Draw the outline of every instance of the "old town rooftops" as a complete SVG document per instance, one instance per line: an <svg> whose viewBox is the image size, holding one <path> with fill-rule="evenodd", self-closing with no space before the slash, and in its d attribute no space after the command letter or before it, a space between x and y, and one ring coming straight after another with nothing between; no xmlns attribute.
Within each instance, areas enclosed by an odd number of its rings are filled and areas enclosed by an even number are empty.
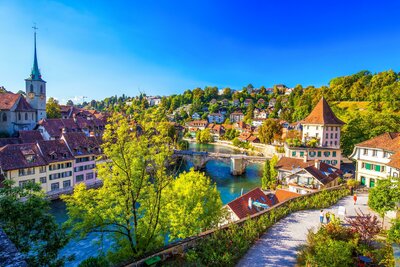
<svg viewBox="0 0 400 267"><path fill-rule="evenodd" d="M1 148L0 149L0 163L1 169L5 171L19 169L35 167L48 165L47 163L40 153L40 152L36 144L31 143L29 144L21 144L7 145Z"/></svg>
<svg viewBox="0 0 400 267"><path fill-rule="evenodd" d="M99 140L94 137L88 137L82 132L68 132L63 134L62 138L66 141L66 142L71 151L74 156L81 156L86 155L99 154L101 153L100 144Z"/></svg>
<svg viewBox="0 0 400 267"><path fill-rule="evenodd" d="M64 161L73 160L74 158L67 146L63 140L49 140L47 141L39 141L38 144L39 147L45 160L49 163Z"/></svg>

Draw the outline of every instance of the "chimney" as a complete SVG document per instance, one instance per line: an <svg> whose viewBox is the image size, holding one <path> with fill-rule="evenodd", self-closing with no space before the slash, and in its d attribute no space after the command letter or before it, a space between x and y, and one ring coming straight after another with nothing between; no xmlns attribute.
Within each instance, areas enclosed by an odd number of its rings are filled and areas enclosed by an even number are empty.
<svg viewBox="0 0 400 267"><path fill-rule="evenodd" d="M314 163L315 169L316 167L319 171L320 167L320 162L317 158Z"/></svg>
<svg viewBox="0 0 400 267"><path fill-rule="evenodd" d="M304 155L303 159L304 163L306 163L308 159L307 155L307 151Z"/></svg>
<svg viewBox="0 0 400 267"><path fill-rule="evenodd" d="M249 209L252 209L252 200L250 196L248 200L248 205Z"/></svg>

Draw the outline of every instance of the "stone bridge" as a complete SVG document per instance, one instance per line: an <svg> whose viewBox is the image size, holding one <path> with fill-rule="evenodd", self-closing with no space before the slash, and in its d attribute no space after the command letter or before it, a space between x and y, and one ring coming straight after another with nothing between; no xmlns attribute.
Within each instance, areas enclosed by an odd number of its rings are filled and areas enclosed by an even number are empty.
<svg viewBox="0 0 400 267"><path fill-rule="evenodd" d="M230 164L231 175L240 175L244 173L247 166L250 162L264 162L269 158L258 156L250 156L242 154L231 154L208 152L201 152L186 150L174 150L174 156L184 159L184 160L192 162L195 170L200 170L204 169L206 165L209 160L218 160Z"/></svg>

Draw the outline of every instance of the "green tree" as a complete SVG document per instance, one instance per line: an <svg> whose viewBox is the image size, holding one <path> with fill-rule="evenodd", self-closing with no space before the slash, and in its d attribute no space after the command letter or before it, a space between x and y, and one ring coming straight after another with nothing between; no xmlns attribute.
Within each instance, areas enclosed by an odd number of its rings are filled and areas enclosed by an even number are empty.
<svg viewBox="0 0 400 267"><path fill-rule="evenodd" d="M259 138L261 142L265 144L269 144L273 142L274 140L278 140L281 136L282 127L277 120L272 119L268 119L263 122L259 129Z"/></svg>
<svg viewBox="0 0 400 267"><path fill-rule="evenodd" d="M102 149L107 160L97 166L98 176L103 180L103 186L95 190L86 190L85 185L81 183L75 187L73 195L63 197L66 203L69 216L67 225L72 227L74 233L80 233L82 237L91 232L109 233L116 245L111 260L118 261L135 258L150 250L158 247L164 244L165 231L161 216L163 194L167 187L173 180L172 176L167 173L166 167L172 154L171 147L167 144L172 142L168 136L162 136L157 130L149 129L142 135L137 136L135 131L131 131L131 126L127 119L118 114L114 114L109 121L104 132Z"/></svg>
<svg viewBox="0 0 400 267"><path fill-rule="evenodd" d="M50 97L46 105L46 112L47 118L61 118L61 109L58 101L52 97Z"/></svg>
<svg viewBox="0 0 400 267"><path fill-rule="evenodd" d="M400 200L400 184L399 180L392 180L393 178L387 178L389 179L378 180L377 185L369 191L368 202L369 207L375 211L379 213L379 215L383 218L382 225L384 222L385 214L387 211L394 210L397 204Z"/></svg>
<svg viewBox="0 0 400 267"><path fill-rule="evenodd" d="M221 221L223 215L222 206L222 200L215 184L212 184L211 180L202 173L196 172L193 169L188 172L181 173L175 181L167 187L165 196L167 197L165 208L163 211L168 225L170 241L179 238L184 238L195 235L203 231L217 226Z"/></svg>
<svg viewBox="0 0 400 267"><path fill-rule="evenodd" d="M274 181L275 185L277 181L278 172L276 168L275 168L279 160L278 156L276 155L275 155L271 158L270 163L270 167L271 177Z"/></svg>
<svg viewBox="0 0 400 267"><path fill-rule="evenodd" d="M213 142L213 138L209 129L205 129L196 132L196 142L201 144L205 144Z"/></svg>
<svg viewBox="0 0 400 267"><path fill-rule="evenodd" d="M65 246L68 241L67 233L59 227L54 218L49 212L50 208L50 202L45 198L45 194L41 190L40 184L28 183L22 187L17 187L13 186L13 182L9 180L5 180L0 188L0 226L15 245L18 250L25 255L27 263L31 266L61 266L66 259L64 258L58 258L59 251Z"/></svg>
<svg viewBox="0 0 400 267"><path fill-rule="evenodd" d="M262 189L264 190L269 189L271 181L270 163L269 159L268 161L267 159L264 164L263 170L262 183Z"/></svg>
<svg viewBox="0 0 400 267"><path fill-rule="evenodd" d="M66 104L68 106L73 106L74 104L72 100L68 100ZM90 104L92 107L92 102Z"/></svg>

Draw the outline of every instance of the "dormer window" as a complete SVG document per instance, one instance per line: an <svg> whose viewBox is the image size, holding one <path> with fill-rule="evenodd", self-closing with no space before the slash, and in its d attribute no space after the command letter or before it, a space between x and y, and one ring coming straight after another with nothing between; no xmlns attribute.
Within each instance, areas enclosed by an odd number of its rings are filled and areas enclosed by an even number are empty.
<svg viewBox="0 0 400 267"><path fill-rule="evenodd" d="M34 155L26 155L25 158L28 163L30 163L34 162Z"/></svg>

